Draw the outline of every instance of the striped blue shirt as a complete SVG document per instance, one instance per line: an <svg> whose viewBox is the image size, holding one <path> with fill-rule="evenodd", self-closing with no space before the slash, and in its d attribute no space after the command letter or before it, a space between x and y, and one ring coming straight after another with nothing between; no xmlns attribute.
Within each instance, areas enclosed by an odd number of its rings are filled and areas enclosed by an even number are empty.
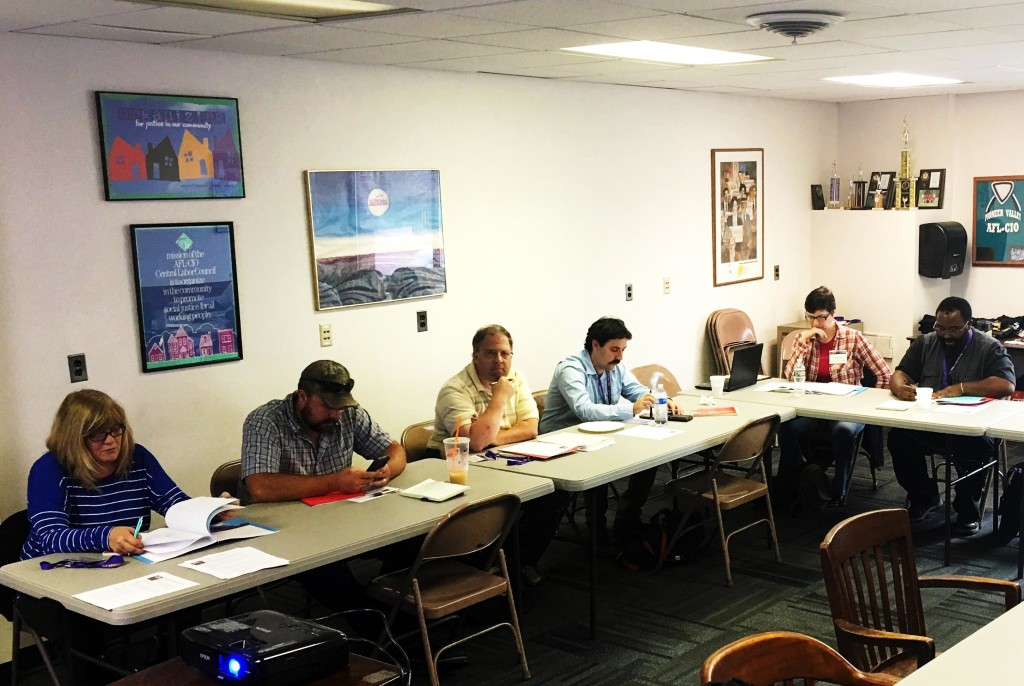
<svg viewBox="0 0 1024 686"><path fill-rule="evenodd" d="M97 482L97 490L87 489L70 478L52 452L47 452L34 463L28 478L28 509L31 531L22 549L22 560L53 553L98 552L106 550L110 531L114 526L136 526L139 517L143 517L143 530L149 529L151 509L163 514L173 505L188 498L168 476L152 453L136 443L131 469L123 479L113 475Z"/></svg>

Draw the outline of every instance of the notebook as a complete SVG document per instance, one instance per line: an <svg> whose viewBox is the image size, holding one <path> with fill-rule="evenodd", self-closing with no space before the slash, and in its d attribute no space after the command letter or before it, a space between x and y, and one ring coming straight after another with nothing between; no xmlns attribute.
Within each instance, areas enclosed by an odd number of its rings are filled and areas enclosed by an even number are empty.
<svg viewBox="0 0 1024 686"><path fill-rule="evenodd" d="M763 348L763 343L752 343L748 345L739 346L734 349L732 361L731 373L724 388L726 392L733 391L748 387L756 383L759 379L759 373ZM696 385L695 388L703 390L711 390L710 383Z"/></svg>

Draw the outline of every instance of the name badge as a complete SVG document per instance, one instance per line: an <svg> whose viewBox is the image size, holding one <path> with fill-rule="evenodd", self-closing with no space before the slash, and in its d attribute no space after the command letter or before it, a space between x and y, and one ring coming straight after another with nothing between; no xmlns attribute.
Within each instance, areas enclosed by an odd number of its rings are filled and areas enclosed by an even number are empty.
<svg viewBox="0 0 1024 686"><path fill-rule="evenodd" d="M840 365L845 365L847 362L848 355L846 351L830 351L829 356L829 366Z"/></svg>

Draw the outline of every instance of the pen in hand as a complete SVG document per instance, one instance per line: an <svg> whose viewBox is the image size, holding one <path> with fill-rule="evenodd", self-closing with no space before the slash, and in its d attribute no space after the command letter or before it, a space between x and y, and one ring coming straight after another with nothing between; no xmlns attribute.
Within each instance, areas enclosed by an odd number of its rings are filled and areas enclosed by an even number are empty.
<svg viewBox="0 0 1024 686"><path fill-rule="evenodd" d="M143 522L144 517L139 516L138 521L133 533L133 537L138 538Z"/></svg>

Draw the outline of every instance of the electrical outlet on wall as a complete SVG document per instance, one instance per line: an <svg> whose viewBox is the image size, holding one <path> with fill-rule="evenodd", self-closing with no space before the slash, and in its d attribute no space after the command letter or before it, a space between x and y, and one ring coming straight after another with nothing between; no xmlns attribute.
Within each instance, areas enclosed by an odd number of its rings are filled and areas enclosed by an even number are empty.
<svg viewBox="0 0 1024 686"><path fill-rule="evenodd" d="M424 332L428 330L427 311L417 311L417 332Z"/></svg>
<svg viewBox="0 0 1024 686"><path fill-rule="evenodd" d="M68 362L70 382L74 383L88 380L85 354L80 354L68 355Z"/></svg>
<svg viewBox="0 0 1024 686"><path fill-rule="evenodd" d="M633 285L629 283L625 284L626 301L633 301Z"/></svg>
<svg viewBox="0 0 1024 686"><path fill-rule="evenodd" d="M670 277L663 277L663 294L670 294Z"/></svg>
<svg viewBox="0 0 1024 686"><path fill-rule="evenodd" d="M321 347L329 347L333 345L332 325L328 323L322 323L319 325L320 343Z"/></svg>

